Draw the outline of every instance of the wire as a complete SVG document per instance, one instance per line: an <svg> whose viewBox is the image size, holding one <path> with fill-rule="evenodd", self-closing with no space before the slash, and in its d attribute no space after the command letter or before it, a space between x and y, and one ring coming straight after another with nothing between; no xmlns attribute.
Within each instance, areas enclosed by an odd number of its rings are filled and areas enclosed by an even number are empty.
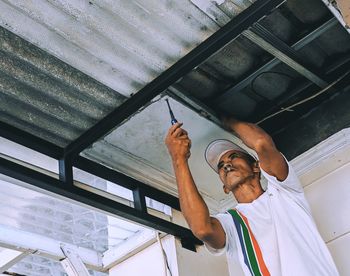
<svg viewBox="0 0 350 276"><path fill-rule="evenodd" d="M162 242L161 241L159 232L157 232L156 235L157 235L157 239L161 248L162 253L165 266L165 276L167 275L167 272L166 271L168 270L170 274L170 276L172 276L172 273L170 269L167 256L165 251L162 245Z"/></svg>
<svg viewBox="0 0 350 276"><path fill-rule="evenodd" d="M349 71L331 83L320 91L315 94L300 101L284 108L282 107L280 108L282 109L264 118L255 124L259 124L265 121L266 120L271 118L283 112L288 111L292 111L292 107L293 108L306 102L324 93L330 88L332 87L346 77L350 72L350 71Z"/></svg>

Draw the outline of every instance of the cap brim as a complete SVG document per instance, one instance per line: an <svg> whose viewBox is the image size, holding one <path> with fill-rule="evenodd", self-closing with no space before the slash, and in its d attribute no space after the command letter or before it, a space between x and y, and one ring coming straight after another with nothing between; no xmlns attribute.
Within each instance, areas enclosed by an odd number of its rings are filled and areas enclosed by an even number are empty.
<svg viewBox="0 0 350 276"><path fill-rule="evenodd" d="M255 159L255 157L251 155L251 154L241 147L230 141L225 139L219 139L211 142L207 147L205 151L205 158L210 167L217 173L218 173L218 169L217 167L220 159L223 155L229 151L234 150L243 152L251 156Z"/></svg>

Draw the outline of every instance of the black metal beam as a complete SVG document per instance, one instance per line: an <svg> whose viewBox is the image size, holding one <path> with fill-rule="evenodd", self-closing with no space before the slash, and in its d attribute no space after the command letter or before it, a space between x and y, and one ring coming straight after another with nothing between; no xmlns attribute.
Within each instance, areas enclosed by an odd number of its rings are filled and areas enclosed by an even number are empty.
<svg viewBox="0 0 350 276"><path fill-rule="evenodd" d="M59 162L59 180L63 182L67 185L73 185L73 170L72 163L70 160L66 159L61 159L57 162Z"/></svg>
<svg viewBox="0 0 350 276"><path fill-rule="evenodd" d="M278 59L274 58L268 62L236 84L230 88L217 99L215 101L216 105L222 103L226 101L235 93L243 89L250 84L253 79L263 72L270 70L282 62ZM338 24L338 20L333 17L312 31L301 39L291 46L295 51L299 50L310 43L321 35L328 30Z"/></svg>
<svg viewBox="0 0 350 276"><path fill-rule="evenodd" d="M36 187L51 194L55 194L60 196L97 209L144 225L178 237L187 241L189 240L194 244L202 245L203 243L194 236L190 230L175 224L146 213L104 197L79 188L75 186L64 185L62 181L47 175L0 157L0 173L19 180Z"/></svg>
<svg viewBox="0 0 350 276"><path fill-rule="evenodd" d="M324 89L328 84L325 80L322 79L319 72L314 72L302 59L294 49L281 40L261 25L257 23L249 30L243 32L243 35L251 41L279 59L284 63L315 84Z"/></svg>
<svg viewBox="0 0 350 276"><path fill-rule="evenodd" d="M80 169L104 179L105 179L131 190L138 188L141 188L144 192L146 196L169 206L180 211L180 207L178 198L167 193L159 190L125 175L95 162L79 156L74 162L74 166ZM64 174L70 166L64 163L64 159L60 159L63 155L63 149L47 141L37 137L31 134L2 122L0 122L0 136L19 144L58 160L59 164L60 177L64 182Z"/></svg>
<svg viewBox="0 0 350 276"><path fill-rule="evenodd" d="M56 145L38 137L31 134L22 130L16 128L10 125L0 121L0 136L19 144L29 148L51 157L55 159L58 159L62 157L65 150Z"/></svg>
<svg viewBox="0 0 350 276"><path fill-rule="evenodd" d="M151 82L94 126L84 133L69 145L65 148L65 156L78 156L78 154L94 142L105 135L146 104L152 99L204 61L220 49L226 45L242 33L247 28L269 13L284 2L284 0L258 0L223 27L211 36L155 79Z"/></svg>
<svg viewBox="0 0 350 276"><path fill-rule="evenodd" d="M144 195L155 200L165 204L175 209L180 211L180 207L178 198L155 188L145 184L137 180L125 175L121 173L90 160L80 156L74 160L73 165L79 169L90 173L104 179L131 190L140 189L143 191Z"/></svg>
<svg viewBox="0 0 350 276"><path fill-rule="evenodd" d="M296 88L276 98L273 105L267 108L268 103L264 103L260 104L260 110L258 107L254 114L250 117L248 121L257 122L277 111L287 107L291 100L302 94L306 95L318 93L319 89L320 88L316 88L314 84L310 82L306 82L302 83ZM348 72L350 68L350 53L345 55L339 60L332 64L324 67L325 76L330 83L331 83L338 79L344 72ZM267 124L264 122L260 124L265 130L269 131L269 123ZM328 90L335 93L337 89L331 88ZM276 123L272 123L274 129L276 127ZM283 122L284 127L287 122ZM271 135L275 135L272 131Z"/></svg>
<svg viewBox="0 0 350 276"><path fill-rule="evenodd" d="M133 190L134 208L142 212L147 213L146 201L144 191L139 187Z"/></svg>

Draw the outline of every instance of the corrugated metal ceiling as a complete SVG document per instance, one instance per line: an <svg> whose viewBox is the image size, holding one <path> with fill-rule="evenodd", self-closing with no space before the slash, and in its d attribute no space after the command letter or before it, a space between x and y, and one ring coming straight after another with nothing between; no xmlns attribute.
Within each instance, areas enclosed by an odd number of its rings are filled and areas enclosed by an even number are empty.
<svg viewBox="0 0 350 276"><path fill-rule="evenodd" d="M49 0L27 1L3 0L0 4L0 8L3 12L0 16L0 44L0 82L1 94L0 111L2 121L63 147L70 143L182 57L253 2L245 0L227 1L186 0L176 1L107 1ZM256 122L284 106L316 93L350 69L350 36L319 0L289 0L254 26L253 30L262 32L281 48L303 66L297 71L289 65L284 56L284 63L271 55L282 52L268 45L263 48L251 39L252 29L238 37L185 76L169 89L177 95L176 90L218 112L226 112L239 118ZM287 112L262 124L271 134L275 134L335 94L336 89L331 89L321 97L291 112ZM116 129L110 136L96 144L107 155L95 156L100 162L111 164L118 154L110 149L122 146L121 140L126 143L127 136L112 140L118 136L118 131L127 129L128 125ZM147 153L147 143L162 142L163 130L153 129L148 141L138 132L134 138L144 145ZM164 158L164 147L155 163L151 161L149 165L169 175L169 160ZM130 144L121 149L137 159L142 159L141 153L128 151ZM159 109L154 114L160 117L164 116ZM137 125L140 129L146 126L141 123ZM158 157L153 152L148 156ZM342 81L349 83L349 77ZM101 156L109 160L100 160Z"/></svg>
<svg viewBox="0 0 350 276"><path fill-rule="evenodd" d="M0 1L1 16L0 43L0 87L1 91L0 112L2 121L63 147L70 143L118 106L128 97L135 93L218 29L218 25L189 1L77 1L52 0L48 1L11 1ZM242 4L236 5L237 13L242 10ZM244 1L244 8L251 2Z"/></svg>
<svg viewBox="0 0 350 276"><path fill-rule="evenodd" d="M124 101L125 97L119 94L49 54L18 37L4 29L0 28L0 84L1 94L0 109L2 121L31 133L60 146L64 146L109 113L114 108Z"/></svg>
<svg viewBox="0 0 350 276"><path fill-rule="evenodd" d="M19 1L11 0L9 1L1 1L1 8L4 12L1 17L1 25L10 30L76 68L110 87L124 96L129 96L137 91L218 29L217 25L198 9L188 0L174 1L155 1L151 0L141 1L73 1L57 0Z"/></svg>

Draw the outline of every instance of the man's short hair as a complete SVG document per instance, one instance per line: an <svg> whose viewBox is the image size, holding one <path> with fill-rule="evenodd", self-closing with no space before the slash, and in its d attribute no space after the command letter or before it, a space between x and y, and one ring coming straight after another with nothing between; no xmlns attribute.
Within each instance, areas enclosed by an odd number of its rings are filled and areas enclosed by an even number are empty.
<svg viewBox="0 0 350 276"><path fill-rule="evenodd" d="M218 173L218 167L217 167L220 159L223 155L229 151L234 150L239 151L243 153L247 156L247 161L252 164L253 163L257 161L256 158L249 153L244 149L236 144L228 140L224 139L218 139L213 141L207 146L207 147L205 151L205 158L210 167L217 173Z"/></svg>

